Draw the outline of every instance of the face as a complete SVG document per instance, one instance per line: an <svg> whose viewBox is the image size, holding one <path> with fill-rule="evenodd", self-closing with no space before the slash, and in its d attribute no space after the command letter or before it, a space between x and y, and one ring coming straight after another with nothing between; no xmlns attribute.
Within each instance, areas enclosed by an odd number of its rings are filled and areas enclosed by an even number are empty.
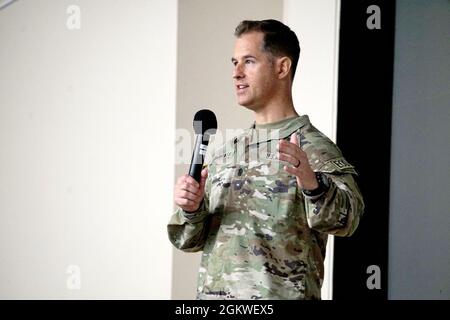
<svg viewBox="0 0 450 320"><path fill-rule="evenodd" d="M262 32L253 32L242 35L236 39L233 58L231 59L234 66L233 77L238 103L254 111L265 107L273 96L275 91L276 79L277 81L273 59L270 54L262 50L263 36Z"/></svg>

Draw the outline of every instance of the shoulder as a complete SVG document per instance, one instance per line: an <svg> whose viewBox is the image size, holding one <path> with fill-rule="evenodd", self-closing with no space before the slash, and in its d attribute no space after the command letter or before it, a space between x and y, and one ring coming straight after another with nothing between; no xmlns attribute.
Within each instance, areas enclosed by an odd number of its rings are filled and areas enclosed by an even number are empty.
<svg viewBox="0 0 450 320"><path fill-rule="evenodd" d="M310 123L308 122L305 126L301 127L297 132L302 150L306 152L310 163L314 171L318 171L332 173L349 173L356 174L354 167L346 161L337 145L329 138Z"/></svg>

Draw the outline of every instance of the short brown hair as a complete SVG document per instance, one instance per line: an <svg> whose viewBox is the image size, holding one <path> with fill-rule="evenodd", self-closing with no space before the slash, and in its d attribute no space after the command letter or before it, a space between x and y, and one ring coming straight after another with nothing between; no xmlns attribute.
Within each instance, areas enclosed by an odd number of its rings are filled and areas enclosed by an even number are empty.
<svg viewBox="0 0 450 320"><path fill-rule="evenodd" d="M264 34L263 43L263 50L270 53L275 56L285 55L292 60L292 80L294 77L300 54L300 47L298 39L296 35L288 26L277 20L270 19L268 20L255 21L249 20L243 20L236 28L234 34L237 37L250 32L260 32Z"/></svg>

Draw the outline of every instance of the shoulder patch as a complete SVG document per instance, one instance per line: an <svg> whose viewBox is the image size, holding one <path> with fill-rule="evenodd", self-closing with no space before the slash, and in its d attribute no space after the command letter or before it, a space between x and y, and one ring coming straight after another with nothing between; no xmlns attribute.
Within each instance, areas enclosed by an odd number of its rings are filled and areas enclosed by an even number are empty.
<svg viewBox="0 0 450 320"><path fill-rule="evenodd" d="M338 157L340 158L337 158L326 161L321 169L321 171L328 172L335 172L352 173L356 173L353 166L349 163L342 157Z"/></svg>
<svg viewBox="0 0 450 320"><path fill-rule="evenodd" d="M333 160L329 161L332 163L337 167L340 169L344 169L351 168L353 167L343 158L335 160Z"/></svg>

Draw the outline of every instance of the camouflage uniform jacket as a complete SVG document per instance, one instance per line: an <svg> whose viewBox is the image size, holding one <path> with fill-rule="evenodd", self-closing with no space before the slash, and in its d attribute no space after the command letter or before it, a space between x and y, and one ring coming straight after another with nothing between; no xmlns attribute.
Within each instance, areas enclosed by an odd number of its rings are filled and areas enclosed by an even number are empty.
<svg viewBox="0 0 450 320"><path fill-rule="evenodd" d="M328 234L340 236L350 236L357 227L364 208L363 199L353 177L354 167L346 162L337 146L311 124L307 116L300 116L246 130L240 135L215 150L208 166L209 175L205 187L205 198L197 213L189 214L178 208L168 224L169 239L175 247L186 252L203 251L198 278L197 299L319 299L324 273L325 248ZM298 186L295 178L282 169L286 162L278 160L278 152L276 148L279 138L288 139L293 133L298 135L300 146L306 152L312 169L324 173L330 182L330 187L327 192L318 198L307 197Z"/></svg>

